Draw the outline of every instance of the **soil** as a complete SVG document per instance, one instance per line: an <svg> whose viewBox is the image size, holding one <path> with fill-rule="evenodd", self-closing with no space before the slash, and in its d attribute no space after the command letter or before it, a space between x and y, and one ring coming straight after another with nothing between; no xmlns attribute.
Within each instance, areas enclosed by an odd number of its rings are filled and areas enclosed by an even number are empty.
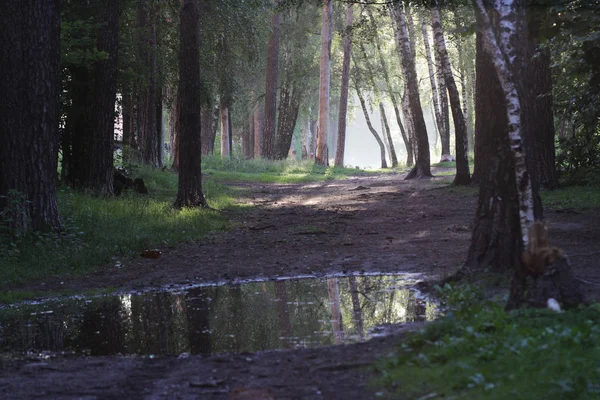
<svg viewBox="0 0 600 400"><path fill-rule="evenodd" d="M33 284L26 290L46 290L65 289L79 291L95 288L114 287L127 289L195 282L306 275L320 276L332 273L368 272L419 272L428 282L451 275L466 259L472 228L477 197L467 191L450 189L442 184L447 177L422 181L405 181L400 173L307 184L230 184L245 190L241 202L255 206L246 211L228 213L234 225L230 231L216 233L200 241L172 248L161 248L162 256L156 259L119 260L122 266L111 265L86 278ZM73 357L53 354L49 357L3 361L0 365L0 398L37 398L260 399L365 399L379 397L385 390L369 384L374 376L373 363L382 356L393 352L406 330L421 326L410 325L398 329L390 335L359 344L321 348L209 356L151 357ZM565 250L571 259L575 274L585 283L581 286L590 300L600 299L600 271L596 267L600 234L600 210L545 210L552 242Z"/></svg>

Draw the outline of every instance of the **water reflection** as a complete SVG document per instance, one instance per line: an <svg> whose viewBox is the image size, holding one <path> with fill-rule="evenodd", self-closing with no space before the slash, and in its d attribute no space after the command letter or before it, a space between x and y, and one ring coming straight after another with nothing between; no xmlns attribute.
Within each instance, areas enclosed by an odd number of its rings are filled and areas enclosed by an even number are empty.
<svg viewBox="0 0 600 400"><path fill-rule="evenodd" d="M306 279L247 283L236 285L198 287L182 292L155 292L136 295L132 294L46 303L39 305L28 305L0 310L0 351L73 351L95 355L124 354L208 354L319 346L368 340L372 327L386 324L435 319L436 308L411 288L402 276L351 276L322 279Z"/></svg>

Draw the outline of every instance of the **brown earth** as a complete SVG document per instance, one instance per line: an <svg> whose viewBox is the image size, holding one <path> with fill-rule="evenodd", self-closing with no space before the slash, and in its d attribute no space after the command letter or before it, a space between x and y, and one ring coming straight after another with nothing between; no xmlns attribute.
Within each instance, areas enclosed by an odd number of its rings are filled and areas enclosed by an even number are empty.
<svg viewBox="0 0 600 400"><path fill-rule="evenodd" d="M245 189L242 202L256 206L245 212L232 212L233 230L214 234L202 241L173 248L163 248L160 259L120 260L122 267L109 266L87 279L31 285L28 290L68 289L79 290L100 287L136 288L193 282L353 272L420 272L429 280L447 276L459 267L466 257L473 225L476 195L468 191L450 189L442 185L444 178L436 178L429 181L404 181L399 173L319 183L279 185L261 184L232 184ZM54 355L48 359L5 361L0 365L0 398L34 398L261 399L373 399L381 389L367 386L373 374L370 365L378 358L392 351L404 333L398 333L361 344L322 348L211 356L167 357L104 357L74 358ZM600 272L596 267L600 234L600 210L545 210L552 242L569 253L576 275L584 280L583 288L592 300L600 297Z"/></svg>

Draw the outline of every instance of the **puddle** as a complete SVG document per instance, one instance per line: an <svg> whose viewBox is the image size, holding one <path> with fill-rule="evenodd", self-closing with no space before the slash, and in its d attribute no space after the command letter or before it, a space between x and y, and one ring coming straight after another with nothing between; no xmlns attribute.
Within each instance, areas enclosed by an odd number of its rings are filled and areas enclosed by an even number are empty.
<svg viewBox="0 0 600 400"><path fill-rule="evenodd" d="M151 355L210 354L309 347L364 341L377 334L381 325L434 319L437 313L435 305L431 303L413 287L414 281L407 276L338 276L327 278L313 278L255 282L216 286L201 286L175 290L63 300L53 300L38 304L25 304L0 310L0 352L46 351L96 355L127 354Z"/></svg>

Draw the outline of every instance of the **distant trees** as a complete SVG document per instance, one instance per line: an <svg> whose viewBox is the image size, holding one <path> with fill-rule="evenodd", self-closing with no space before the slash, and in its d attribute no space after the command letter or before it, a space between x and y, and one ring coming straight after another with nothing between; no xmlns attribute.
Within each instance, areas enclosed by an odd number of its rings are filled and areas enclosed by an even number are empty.
<svg viewBox="0 0 600 400"><path fill-rule="evenodd" d="M3 11L0 15L0 23L3 28L0 33L0 92L4 98L0 102L0 197L1 224L7 224L11 232L21 235L32 229L40 231L55 231L61 229L62 225L57 205L57 155L59 138L60 55L59 44L59 15L58 2L37 0L24 3L19 0L1 0L0 5Z"/></svg>

